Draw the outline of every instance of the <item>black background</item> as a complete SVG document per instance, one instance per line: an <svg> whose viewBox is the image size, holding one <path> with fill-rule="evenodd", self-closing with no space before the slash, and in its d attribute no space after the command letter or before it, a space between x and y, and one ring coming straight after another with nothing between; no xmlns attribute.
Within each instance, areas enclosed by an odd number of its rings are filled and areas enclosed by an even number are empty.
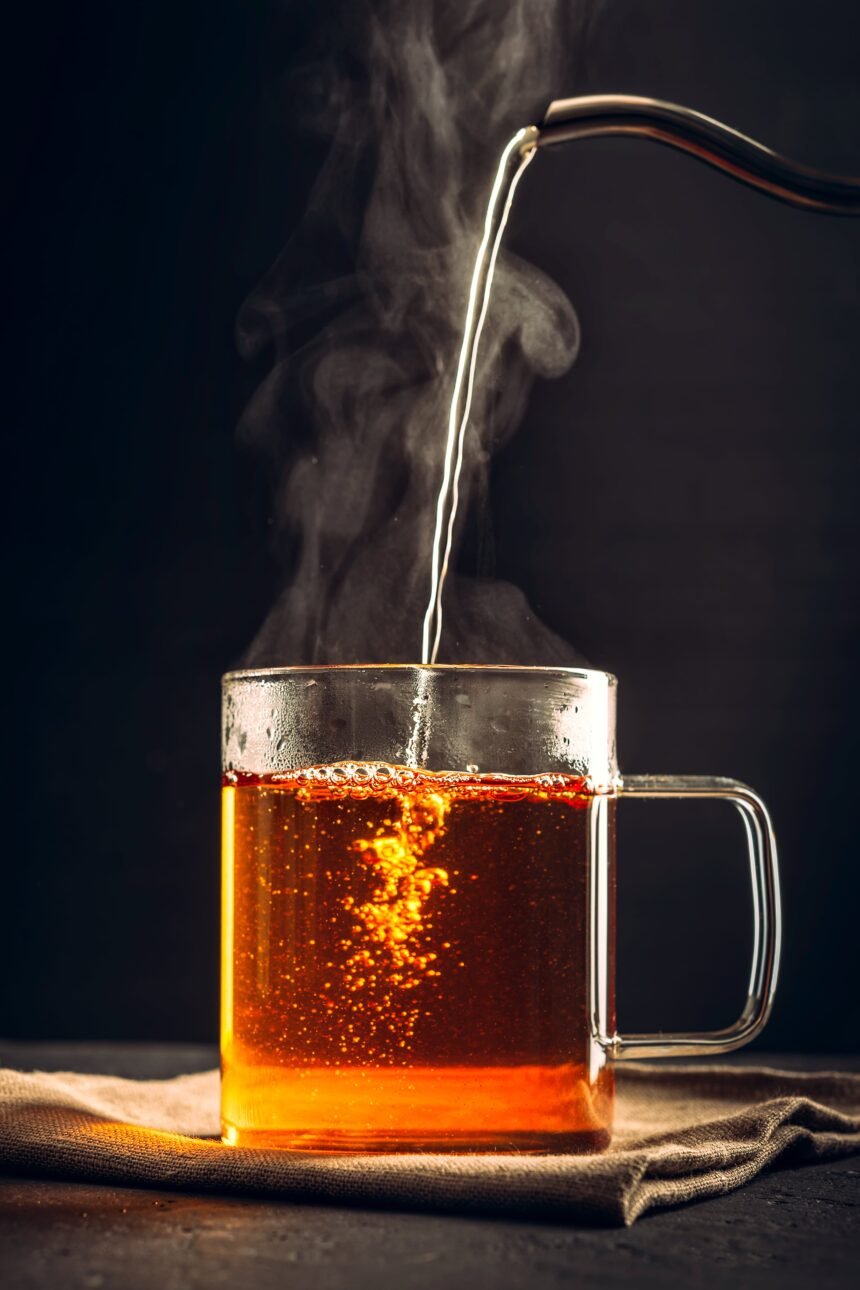
<svg viewBox="0 0 860 1290"><path fill-rule="evenodd" d="M14 289L6 313L7 470L4 746L7 750L0 1029L11 1037L209 1039L216 1033L218 677L247 646L279 587L269 546L267 480L234 439L238 414L266 367L239 361L232 331L239 306L301 216L320 152L279 116L271 89L315 24L312 5L36 5L10 41L5 251ZM620 757L626 770L729 773L752 783L771 805L782 846L786 921L784 976L765 1047L852 1052L857 1047L857 701L860 222L817 217L773 204L680 156L638 142L606 140L542 156L522 184L510 242L557 277L578 307L583 351L568 377L537 387L523 426L494 463L491 491L498 573L523 587L544 619L592 660L622 677ZM675 99L718 117L810 165L860 173L860 10L851 2L607 0L571 92L628 91ZM631 805L623 809L619 949L621 1029L725 1024L743 992L747 926L740 826L717 812Z"/></svg>

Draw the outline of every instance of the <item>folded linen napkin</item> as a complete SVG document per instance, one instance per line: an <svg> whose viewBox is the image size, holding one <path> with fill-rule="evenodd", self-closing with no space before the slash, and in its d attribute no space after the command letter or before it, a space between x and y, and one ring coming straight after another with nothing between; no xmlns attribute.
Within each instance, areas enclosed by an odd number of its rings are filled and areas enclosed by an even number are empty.
<svg viewBox="0 0 860 1290"><path fill-rule="evenodd" d="M601 1155L320 1155L229 1147L210 1137L218 1134L218 1074L214 1071L162 1080L136 1080L86 1074L0 1071L0 1173L229 1194L278 1196L291 1201L553 1218L627 1225L649 1210L693 1201L734 1190L768 1167L834 1159L860 1151L860 1075L788 1073L766 1068L627 1064L617 1070L617 1117L613 1145Z"/></svg>

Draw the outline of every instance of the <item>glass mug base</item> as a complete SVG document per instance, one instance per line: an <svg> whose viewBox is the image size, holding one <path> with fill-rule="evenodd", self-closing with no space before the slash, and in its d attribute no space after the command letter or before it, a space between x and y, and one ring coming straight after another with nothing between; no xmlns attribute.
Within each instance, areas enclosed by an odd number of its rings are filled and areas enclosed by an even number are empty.
<svg viewBox="0 0 860 1290"><path fill-rule="evenodd" d="M223 1082L223 1140L231 1145L332 1153L399 1152L477 1152L590 1153L604 1150L611 1137L613 1075L606 1067L591 1084L583 1067L569 1063L553 1067L531 1066L292 1069L259 1066L244 1070L225 1067ZM416 1124L416 1108L420 1108L421 1125Z"/></svg>

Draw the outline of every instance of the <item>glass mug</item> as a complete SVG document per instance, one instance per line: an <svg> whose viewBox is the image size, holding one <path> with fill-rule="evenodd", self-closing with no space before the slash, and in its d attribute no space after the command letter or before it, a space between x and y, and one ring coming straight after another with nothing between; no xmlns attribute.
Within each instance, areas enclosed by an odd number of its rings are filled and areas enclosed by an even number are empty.
<svg viewBox="0 0 860 1290"><path fill-rule="evenodd" d="M614 1059L719 1053L741 1046L762 1030L770 1010L778 967L780 928L776 849L768 812L753 791L734 780L707 777L619 776L615 748L616 678L603 672L547 668L388 665L234 671L223 679L222 1126L227 1143L319 1151L594 1151L607 1146L612 1128ZM723 1030L696 1034L621 1035L616 1032L614 975L615 807L620 796L724 798L739 810L746 826L754 906L754 940L747 1002L737 1023Z"/></svg>

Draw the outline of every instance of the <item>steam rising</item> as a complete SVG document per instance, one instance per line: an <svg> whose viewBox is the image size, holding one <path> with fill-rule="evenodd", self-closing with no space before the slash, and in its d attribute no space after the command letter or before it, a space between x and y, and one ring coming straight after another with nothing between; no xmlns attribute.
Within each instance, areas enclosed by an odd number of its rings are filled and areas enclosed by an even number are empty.
<svg viewBox="0 0 860 1290"><path fill-rule="evenodd" d="M416 4L379 0L339 15L341 46L332 64L314 69L313 81L328 91L311 124L332 139L301 228L241 309L239 345L248 356L272 345L274 366L244 413L240 433L268 450L277 468L275 519L278 546L290 551L286 586L247 654L246 665L419 660L423 613L430 586L434 516L442 472L449 407L472 270L498 154L514 129L538 120L551 97L572 92L573 59L594 6L546 0L457 0ZM555 377L570 367L578 347L578 323L572 306L555 282L502 247L481 343L460 484L461 518L485 473L490 452L510 435L520 420L534 376ZM579 660L569 647L534 618L522 593L508 584L453 576L447 583L440 661L568 664ZM349 271L331 269L338 258Z"/></svg>

